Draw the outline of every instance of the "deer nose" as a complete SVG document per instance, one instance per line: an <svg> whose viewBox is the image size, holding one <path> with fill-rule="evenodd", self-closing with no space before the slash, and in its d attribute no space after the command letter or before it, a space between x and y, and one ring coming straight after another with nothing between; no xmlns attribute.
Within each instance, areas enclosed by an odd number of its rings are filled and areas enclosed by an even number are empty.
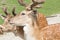
<svg viewBox="0 0 60 40"><path fill-rule="evenodd" d="M14 26L15 26L15 24L11 22L9 23Z"/></svg>
<svg viewBox="0 0 60 40"><path fill-rule="evenodd" d="M14 24L12 20L11 22L9 19L9 23L12 24Z"/></svg>

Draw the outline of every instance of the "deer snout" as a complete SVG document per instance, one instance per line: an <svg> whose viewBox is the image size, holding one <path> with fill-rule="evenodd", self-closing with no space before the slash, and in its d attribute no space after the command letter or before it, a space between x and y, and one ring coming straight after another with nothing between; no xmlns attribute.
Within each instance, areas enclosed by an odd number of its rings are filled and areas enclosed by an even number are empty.
<svg viewBox="0 0 60 40"><path fill-rule="evenodd" d="M12 26L14 23L14 22L10 20L9 21L9 22Z"/></svg>

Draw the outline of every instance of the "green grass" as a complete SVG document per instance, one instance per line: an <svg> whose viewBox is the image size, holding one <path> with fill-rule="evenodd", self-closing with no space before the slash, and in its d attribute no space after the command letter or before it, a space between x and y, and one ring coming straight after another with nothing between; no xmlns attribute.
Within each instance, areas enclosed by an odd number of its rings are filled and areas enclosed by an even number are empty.
<svg viewBox="0 0 60 40"><path fill-rule="evenodd" d="M47 16L48 15L55 14L59 12L60 12L60 0L45 0L47 1L43 4L43 8L38 9L38 12L40 12L46 15ZM4 14L3 10L2 9L4 6L8 8L8 12L11 13L13 7L16 6L16 13L18 13L25 9L24 7L19 4L17 0L7 0L3 3L2 2L1 4L2 0L0 0L0 13L3 14ZM26 0L25 2L30 3L30 0ZM0 24L1 24L3 20L2 21L0 17ZM1 5L3 4L7 4L5 5Z"/></svg>
<svg viewBox="0 0 60 40"><path fill-rule="evenodd" d="M54 14L60 12L60 7L59 3L60 5L60 0L46 0L45 5L44 3L43 8L39 9L39 12L41 12L45 14L45 15L49 15Z"/></svg>

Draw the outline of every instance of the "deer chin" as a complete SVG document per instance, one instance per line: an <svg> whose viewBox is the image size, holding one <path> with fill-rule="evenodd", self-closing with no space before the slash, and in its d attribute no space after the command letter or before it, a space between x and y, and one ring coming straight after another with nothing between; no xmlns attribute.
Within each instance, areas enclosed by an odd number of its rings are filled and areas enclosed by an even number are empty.
<svg viewBox="0 0 60 40"><path fill-rule="evenodd" d="M21 24L10 23L12 26L22 27L26 26Z"/></svg>

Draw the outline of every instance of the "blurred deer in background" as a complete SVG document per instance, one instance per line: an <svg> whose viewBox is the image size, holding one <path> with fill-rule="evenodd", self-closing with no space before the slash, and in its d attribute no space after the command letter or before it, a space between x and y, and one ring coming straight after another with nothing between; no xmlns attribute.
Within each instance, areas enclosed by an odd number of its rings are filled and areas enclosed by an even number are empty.
<svg viewBox="0 0 60 40"><path fill-rule="evenodd" d="M13 28L12 24L11 26L8 21L9 21L12 16L12 15L7 12L7 8L4 7L3 10L6 15L7 16L5 16L1 14L0 13L0 17L4 20L4 22L1 26L0 24L0 28L3 30L0 31L7 32L11 31L16 30L14 26ZM14 11L14 8L13 9Z"/></svg>
<svg viewBox="0 0 60 40"><path fill-rule="evenodd" d="M22 29L23 31L22 27L18 28L18 26L16 29L16 26L12 26L9 22L10 19L15 16L16 16L15 10L15 6L12 11L13 16L11 14L7 12L7 8L5 7L4 6L3 10L6 15L7 16L5 16L1 14L0 13L0 17L4 20L4 22L1 26L0 24L0 30L1 34L5 32L13 32L16 36L20 36L21 40L25 39L22 37L24 36L23 33ZM16 32L19 30L17 29L21 29L19 31L21 32ZM19 35L19 33L20 33L20 34Z"/></svg>

